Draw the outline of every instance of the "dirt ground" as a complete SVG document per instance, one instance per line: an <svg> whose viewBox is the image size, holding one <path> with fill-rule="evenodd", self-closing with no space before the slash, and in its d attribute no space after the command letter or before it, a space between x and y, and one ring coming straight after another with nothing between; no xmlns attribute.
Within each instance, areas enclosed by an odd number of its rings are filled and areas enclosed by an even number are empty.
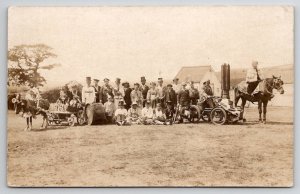
<svg viewBox="0 0 300 194"><path fill-rule="evenodd" d="M8 112L8 186L36 186L40 187L47 186L245 186L292 186L293 182L293 108L270 107L268 111L268 123L264 125L257 122L257 110L253 108L247 109L247 123L235 125L216 126L207 123L193 124L179 124L171 126L133 126L119 127L112 125L101 126L53 127L46 130L39 130L40 118L34 120L34 130L30 132L23 132L25 120L17 116L12 112Z"/></svg>

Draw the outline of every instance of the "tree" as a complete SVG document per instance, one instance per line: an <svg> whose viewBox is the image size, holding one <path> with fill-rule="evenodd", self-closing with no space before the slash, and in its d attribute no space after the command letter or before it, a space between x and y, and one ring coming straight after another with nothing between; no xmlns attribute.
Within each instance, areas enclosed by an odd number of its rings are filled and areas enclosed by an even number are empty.
<svg viewBox="0 0 300 194"><path fill-rule="evenodd" d="M13 83L16 85L25 85L42 86L46 83L46 79L40 74L39 70L43 69L46 70L50 70L56 67L61 65L59 64L46 64L47 59L56 57L57 55L52 52L52 48L44 44L27 45L23 44L23 45L14 46L13 48L9 49L8 54L8 59L9 63L8 70L8 76L9 80L8 81Z"/></svg>

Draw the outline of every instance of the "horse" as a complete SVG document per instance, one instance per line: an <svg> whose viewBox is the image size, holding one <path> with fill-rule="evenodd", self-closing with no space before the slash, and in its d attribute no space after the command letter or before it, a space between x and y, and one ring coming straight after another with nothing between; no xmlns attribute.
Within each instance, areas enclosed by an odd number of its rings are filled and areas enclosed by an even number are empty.
<svg viewBox="0 0 300 194"><path fill-rule="evenodd" d="M242 101L241 108L242 112L240 116L240 119L244 121L243 114L246 102L247 101L254 102L258 102L259 120L259 122L266 124L266 117L268 101L272 99L273 95L273 89L276 89L280 94L284 94L283 84L284 84L282 80L281 81L281 76L278 77L272 76L272 78L267 78L259 82L258 88L259 86L259 92L258 92L253 95L249 95L246 90L246 88L245 81L240 82L234 89L235 101L235 105L236 107L240 98ZM262 117L262 112L263 114L263 120Z"/></svg>
<svg viewBox="0 0 300 194"><path fill-rule="evenodd" d="M41 127L42 129L46 129L48 125L48 121L47 112L50 106L50 104L48 100L44 99L40 99L39 102L39 107L37 107L37 103L35 101L31 100L26 100L21 98L21 95L17 95L12 101L14 104L15 113L18 114L22 113L22 116L26 118L27 125L24 131L31 131L32 127L32 118L39 114L43 117L43 121Z"/></svg>

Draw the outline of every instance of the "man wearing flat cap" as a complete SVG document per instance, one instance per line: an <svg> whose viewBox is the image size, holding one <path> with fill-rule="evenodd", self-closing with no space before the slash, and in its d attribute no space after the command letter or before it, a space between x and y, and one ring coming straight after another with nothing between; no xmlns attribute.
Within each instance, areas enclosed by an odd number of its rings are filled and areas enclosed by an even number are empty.
<svg viewBox="0 0 300 194"><path fill-rule="evenodd" d="M139 89L142 93L143 99L143 107L145 107L145 104L147 100L147 95L149 88L146 84L146 80L144 76L142 77L141 78L141 84Z"/></svg>
<svg viewBox="0 0 300 194"><path fill-rule="evenodd" d="M210 80L205 80L207 81L203 82L203 85L200 92L200 96L198 105L199 109L199 118L201 118L201 115L204 109L207 108L213 108L214 106L213 100L210 98L208 97L213 96L213 91L210 85Z"/></svg>
<svg viewBox="0 0 300 194"><path fill-rule="evenodd" d="M107 78L104 79L104 84L101 88L100 93L100 103L104 104L104 103L108 101L108 96L112 96L114 98L113 92L113 88L111 87L109 83L109 79Z"/></svg>
<svg viewBox="0 0 300 194"><path fill-rule="evenodd" d="M177 103L177 96L174 90L172 85L170 84L167 85L166 96L166 102L165 107L167 107L167 101L168 103L168 104L172 106L173 110Z"/></svg>
<svg viewBox="0 0 300 194"><path fill-rule="evenodd" d="M177 102L180 106L185 107L190 105L190 96L188 88L187 90L186 87L187 84L185 82L183 83L182 84L182 88L179 92L178 96L177 97Z"/></svg>
<svg viewBox="0 0 300 194"><path fill-rule="evenodd" d="M95 102L98 103L100 102L100 93L101 87L97 84L99 84L99 80L97 79L92 80L94 81L94 85L93 86L95 90L95 94L96 98Z"/></svg>
<svg viewBox="0 0 300 194"><path fill-rule="evenodd" d="M134 86L134 90L132 90L131 95L130 93L131 99L132 102L136 102L137 103L139 108L142 108L143 98L142 93L139 89L140 87L139 83L135 83Z"/></svg>
<svg viewBox="0 0 300 194"><path fill-rule="evenodd" d="M95 90L93 86L92 88L91 81L91 77L86 77L86 84L82 89L82 102L87 105L87 104L91 104L95 102L96 98L95 94Z"/></svg>

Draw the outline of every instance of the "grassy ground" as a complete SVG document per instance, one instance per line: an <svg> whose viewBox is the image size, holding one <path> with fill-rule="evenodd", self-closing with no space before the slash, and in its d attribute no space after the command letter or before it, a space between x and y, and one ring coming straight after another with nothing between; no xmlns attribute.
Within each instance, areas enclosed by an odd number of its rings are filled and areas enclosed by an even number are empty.
<svg viewBox="0 0 300 194"><path fill-rule="evenodd" d="M46 130L38 130L40 119L34 120L34 130L30 132L23 132L25 121L10 111L8 115L8 184L12 186L291 186L293 179L293 110L289 108L281 108L271 107L268 111L268 125L257 124L257 110L252 108L247 109L247 124L216 126L207 123L193 124L181 124L170 126L131 126L119 127L112 125L72 127L57 127Z"/></svg>

